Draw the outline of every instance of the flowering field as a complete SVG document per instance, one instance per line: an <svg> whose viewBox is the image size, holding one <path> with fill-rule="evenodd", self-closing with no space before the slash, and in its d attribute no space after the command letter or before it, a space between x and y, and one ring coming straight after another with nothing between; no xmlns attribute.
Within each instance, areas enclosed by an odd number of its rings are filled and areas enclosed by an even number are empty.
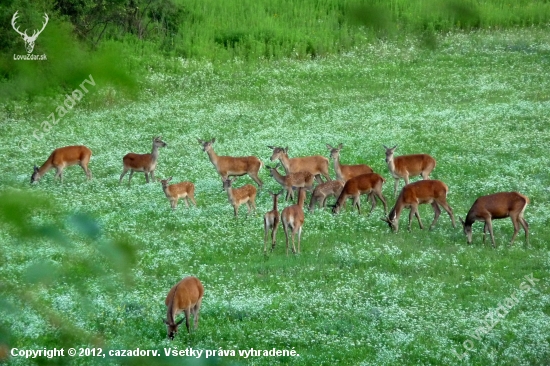
<svg viewBox="0 0 550 366"><path fill-rule="evenodd" d="M459 33L439 38L437 50L423 49L415 39L397 43L382 42L344 54L310 61L284 60L251 66L237 61L220 65L178 60L170 73L151 67L148 88L139 101L107 105L114 92L98 82L90 92L105 96L105 107L89 110L85 98L50 128L41 124L49 115L33 112L33 104L2 109L0 205L0 358L9 357L8 364L25 365L35 361L9 355L10 349L97 348L104 350L158 350L159 358L78 356L76 364L141 364L193 362L193 356L165 356L166 350L205 350L197 364L347 364L380 365L411 364L521 365L546 364L550 358L550 254L546 229L550 222L548 156L550 117L550 45L547 30L530 29L498 32ZM246 218L244 206L236 220L216 171L196 140L214 138L217 154L234 156L255 155L268 165L271 152L266 145L289 146L289 156L329 155L325 145L343 143L340 160L345 164L366 163L387 179L383 193L393 207L393 181L385 164L383 145L399 145L395 154L428 153L438 159L432 178L444 181L450 188L448 200L459 222L479 195L516 190L531 198L524 215L530 226L530 246L526 248L524 231L520 232L513 247L508 246L513 230L510 219L494 221L497 249L482 243L482 223L474 225L474 243L469 247L460 227L453 228L445 212L433 231L420 230L414 221L411 233L406 230L407 211L402 215L399 233L393 234L382 220L381 205L370 215L347 208L336 217L327 209L306 214L300 255L286 257L283 230L279 230L276 251L263 256L263 214L272 208L269 192L281 189L265 169L259 174L265 185L257 200L257 213ZM129 152L150 153L152 137L160 135L169 146L161 149L156 176L195 182L198 207L186 208L184 201L172 212L159 183L146 184L142 172L119 184L123 156ZM164 298L171 286L188 274L199 277L205 288L199 328L190 336L182 329L173 342L166 339ZM94 178L89 182L79 167L66 168L62 186L49 172L37 185L28 185L33 165L43 163L55 147L84 143L94 152L90 165ZM251 350L294 350L294 356L256 356ZM62 94L57 100L36 101L52 112L65 100ZM38 361L75 364L75 357L57 357ZM429 206L419 209L424 224L431 222L432 210ZM249 177L241 177L234 185L253 183ZM38 141L32 134L37 128L44 136Z"/></svg>

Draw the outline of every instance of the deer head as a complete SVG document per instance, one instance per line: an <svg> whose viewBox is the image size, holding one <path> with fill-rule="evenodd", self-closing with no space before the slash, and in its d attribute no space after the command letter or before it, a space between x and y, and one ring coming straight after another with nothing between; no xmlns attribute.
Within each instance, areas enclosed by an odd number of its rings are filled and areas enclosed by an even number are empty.
<svg viewBox="0 0 550 366"><path fill-rule="evenodd" d="M46 13L44 15L45 23L44 21L43 26L41 30L37 31L37 30L33 31L33 33L30 37L26 34L26 30L23 32L19 31L19 27L16 27L16 22L18 11L16 11L12 18L11 24L15 31L22 36L25 43L25 47L28 53L31 54L34 48L35 42L38 36L44 29L47 24L49 19Z"/></svg>

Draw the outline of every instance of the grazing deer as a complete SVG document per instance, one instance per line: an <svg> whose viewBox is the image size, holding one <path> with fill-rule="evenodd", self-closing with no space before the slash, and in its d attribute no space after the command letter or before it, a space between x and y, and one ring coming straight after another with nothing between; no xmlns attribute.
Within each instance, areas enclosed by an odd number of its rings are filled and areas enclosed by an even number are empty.
<svg viewBox="0 0 550 366"><path fill-rule="evenodd" d="M345 184L340 180L333 180L331 181L325 182L316 186L312 194L309 206L309 211L314 213L315 204L320 201L320 207L326 207L326 198L333 196L338 197L340 194Z"/></svg>
<svg viewBox="0 0 550 366"><path fill-rule="evenodd" d="M258 175L259 171L264 164L255 156L240 157L218 156L215 152L212 146L215 141L215 137L212 140L208 141L197 139L202 146L203 150L208 154L210 160L216 169L223 182L232 176L241 176L247 174L258 184L259 189L261 189L263 184Z"/></svg>
<svg viewBox="0 0 550 366"><path fill-rule="evenodd" d="M39 169L35 164L33 173L31 176L31 184L40 180L43 175L53 168L57 170L54 179L59 177L62 184L63 182L63 170L65 167L78 164L82 167L88 179L92 179L92 174L88 166L92 153L92 151L86 146L79 145L77 146L68 146L55 149L50 155L44 164Z"/></svg>
<svg viewBox="0 0 550 366"><path fill-rule="evenodd" d="M273 209L264 215L264 253L268 252L267 251L267 242L269 230L271 230L272 246L271 251L273 251L275 247L276 243L276 234L278 227L280 219L279 212L277 208L277 204L278 196L282 193L282 189L279 193L274 193L270 192L270 194L273 198Z"/></svg>
<svg viewBox="0 0 550 366"><path fill-rule="evenodd" d="M298 197L298 203L294 205L288 206L284 208L281 214L281 218L286 239L286 253L288 257L289 239L289 232L291 229L292 243L292 250L294 254L296 254L295 241L295 235L298 234L298 253L300 253L300 244L302 227L304 222L304 213L303 208L306 196L306 192L304 188L299 188Z"/></svg>
<svg viewBox="0 0 550 366"><path fill-rule="evenodd" d="M167 327L167 334L170 339L173 340L178 330L179 325L185 320L188 333L190 333L190 323L189 325L190 314L193 314L194 318L194 329L198 329L199 313L204 293L204 289L202 284L198 278L190 276L183 279L171 288L165 300L165 304L167 307L167 318L163 320ZM176 316L183 312L185 313L185 318L177 322L175 320Z"/></svg>
<svg viewBox="0 0 550 366"><path fill-rule="evenodd" d="M284 148L280 147L268 146L268 148L272 149L273 153L271 157L271 162L279 159L286 173L286 174L304 171L310 172L316 179L319 184L323 182L319 175L323 175L327 181L331 180L329 173L329 163L328 159L322 156L318 155L306 157L302 157L288 158L288 147Z"/></svg>
<svg viewBox="0 0 550 366"><path fill-rule="evenodd" d="M517 192L502 192L480 197L476 200L466 216L466 222L459 218L463 226L464 232L467 237L468 244L472 243L472 226L475 221L484 221L483 240L484 244L487 229L488 227L491 238L493 247L495 247L495 243L492 224L492 219L500 219L510 217L514 227L514 233L511 240L510 245L512 245L521 225L525 231L526 241L526 245L529 245L528 236L528 224L523 216L526 206L530 203L529 198Z"/></svg>
<svg viewBox="0 0 550 366"><path fill-rule="evenodd" d="M342 180L344 183L350 179L357 176L364 174L373 173L373 169L368 166L363 164L353 165L341 165L339 159L339 151L343 148L343 144L341 143L335 148L328 144L325 145L330 152L330 157L334 162L334 169L338 180Z"/></svg>
<svg viewBox="0 0 550 366"><path fill-rule="evenodd" d="M442 206L449 215L451 219L453 227L456 227L453 212L446 199L448 188L446 184L438 180L421 180L404 186L401 191L394 206L387 217L381 219L388 223L390 227L396 232L398 231L399 218L404 208L410 208L408 227L410 232L413 214L416 215L420 228L424 229L418 211L418 205L423 204L431 204L435 213L433 222L430 226L430 230L435 226L441 212L439 205Z"/></svg>
<svg viewBox="0 0 550 366"><path fill-rule="evenodd" d="M394 189L394 197L396 196L400 178L405 180L405 185L409 184L409 177L412 176L421 175L424 180L428 180L430 174L436 165L436 160L429 155L425 154L404 155L396 157L393 155L397 145L392 148L389 148L384 145L383 146L386 150L386 159L385 159L391 174L395 180Z"/></svg>
<svg viewBox="0 0 550 366"><path fill-rule="evenodd" d="M251 184L247 184L241 187L237 188L232 188L232 184L237 178L236 176L232 179L227 179L223 181L223 189L227 192L229 201L234 209L234 214L236 218L238 214L238 209L241 204L247 203L248 209L248 214L250 214L251 210L256 210L255 201L257 191L255 187Z"/></svg>
<svg viewBox="0 0 550 366"><path fill-rule="evenodd" d="M149 181L149 174L154 182L154 171L155 171L159 154L159 147L167 147L167 144L161 140L161 137L153 137L152 151L151 154L144 154L128 153L123 158L123 171L118 182L121 183L124 176L130 169L129 180L129 185L131 180L131 179L134 172L144 172L147 184Z"/></svg>
<svg viewBox="0 0 550 366"><path fill-rule="evenodd" d="M387 205L386 200L382 193L382 189L385 179L377 173L369 173L367 174L360 175L350 179L346 182L333 208L333 213L336 214L344 207L348 197L353 197L353 206L356 206L360 215L360 195L366 194L370 197L372 204L369 214L373 211L376 206L376 200L375 195L384 204L384 213L387 213Z"/></svg>
<svg viewBox="0 0 550 366"><path fill-rule="evenodd" d="M277 170L279 163L277 163L274 168L266 165L266 168L270 171L270 176L274 178L278 183L282 185L287 192L286 196L286 200L290 198L294 201L293 187L299 188L302 187L306 188L308 190L312 190L314 177L311 173L305 171L290 173L285 176L281 175Z"/></svg>
<svg viewBox="0 0 550 366"><path fill-rule="evenodd" d="M169 185L168 183L172 180L172 177L162 180L158 180L162 185L163 190L167 198L169 199L172 209L176 209L179 198L185 198L186 206L189 207L189 201L191 201L196 206L197 206L196 202L194 198L194 193L195 187L192 182L182 182Z"/></svg>

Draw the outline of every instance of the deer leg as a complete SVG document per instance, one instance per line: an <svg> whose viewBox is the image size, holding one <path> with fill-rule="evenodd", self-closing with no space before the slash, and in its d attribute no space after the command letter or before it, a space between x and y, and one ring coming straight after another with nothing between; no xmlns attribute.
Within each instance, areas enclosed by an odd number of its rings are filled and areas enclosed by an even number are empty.
<svg viewBox="0 0 550 366"><path fill-rule="evenodd" d="M395 178L394 189L394 197L396 197L399 183L399 178Z"/></svg>
<svg viewBox="0 0 550 366"><path fill-rule="evenodd" d="M516 215L515 217L511 216L511 219L514 227L514 231L510 244L511 247L519 231L520 226L519 221L519 219Z"/></svg>
<svg viewBox="0 0 550 366"><path fill-rule="evenodd" d="M119 180L119 184L121 183L123 178L129 169L129 168L124 167L123 170L122 174L121 175Z"/></svg>
<svg viewBox="0 0 550 366"><path fill-rule="evenodd" d="M433 201L431 204L433 208L434 212L434 219L431 225L430 226L429 230L432 230L435 226L437 222L441 212L441 210L439 207L439 206L436 201Z"/></svg>
<svg viewBox="0 0 550 366"><path fill-rule="evenodd" d="M289 245L288 234L288 228L287 224L283 222L283 229L285 234L286 240L286 254L288 258L288 249Z"/></svg>
<svg viewBox="0 0 550 366"><path fill-rule="evenodd" d="M193 195L187 197L189 197L189 198L196 207L197 205Z"/></svg>
<svg viewBox="0 0 550 366"><path fill-rule="evenodd" d="M194 309L194 328L197 329L199 320L200 309L202 301L202 299L201 299L195 304Z"/></svg>
<svg viewBox="0 0 550 366"><path fill-rule="evenodd" d="M318 175L315 175L315 178L318 183L319 184L323 183L323 181L320 176L320 174L316 174Z"/></svg>
<svg viewBox="0 0 550 366"><path fill-rule="evenodd" d="M151 173L144 172L146 180L146 183L149 183L149 174Z"/></svg>
<svg viewBox="0 0 550 366"><path fill-rule="evenodd" d="M88 166L85 166L82 162L80 165L81 167L84 171L86 175L88 180L91 179L91 173L87 167Z"/></svg>
<svg viewBox="0 0 550 366"><path fill-rule="evenodd" d="M293 226L291 234L292 236L292 250L293 254L296 254L295 239L296 234L298 230L296 229L298 228L294 227Z"/></svg>
<svg viewBox="0 0 550 366"><path fill-rule="evenodd" d="M173 199L170 200L171 207L174 211L177 205L177 201Z"/></svg>
<svg viewBox="0 0 550 366"><path fill-rule="evenodd" d="M526 243L527 247L529 245L528 230L528 224L526 220L522 217L520 215L519 220L519 221L523 228L525 232L526 238Z"/></svg>
<svg viewBox="0 0 550 366"><path fill-rule="evenodd" d="M449 204L445 201L443 202L438 202L445 210L448 214L452 222L452 224L453 228L457 228L456 227L454 216L452 209Z"/></svg>
<svg viewBox="0 0 550 366"><path fill-rule="evenodd" d="M373 192L371 192L370 194L369 192L368 198L370 198L372 205L371 203L371 208L369 214L370 215L372 213L376 206L377 205L375 196Z"/></svg>
<svg viewBox="0 0 550 366"><path fill-rule="evenodd" d="M188 331L189 334L190 332L189 320L190 316L190 309L185 309L184 312L185 313L186 327Z"/></svg>
<svg viewBox="0 0 550 366"><path fill-rule="evenodd" d="M385 198L381 192L379 191L375 192L376 195L380 200L383 204L384 208L384 212L387 216L387 203Z"/></svg>
<svg viewBox="0 0 550 366"><path fill-rule="evenodd" d="M278 227L278 223L274 223L273 228L272 226L272 231L271 235L272 239L272 248L271 250L273 251L276 245L276 234Z"/></svg>
<svg viewBox="0 0 550 366"><path fill-rule="evenodd" d="M414 214L416 217L418 221L421 230L422 229L424 228L419 215L418 209L418 205L414 206L411 206L411 212L414 208ZM410 214L409 225L409 230L411 229L410 225L411 225L412 214Z"/></svg>
<svg viewBox="0 0 550 366"><path fill-rule="evenodd" d="M234 204L233 206L234 210L234 217L237 218L238 214L238 205Z"/></svg>
<svg viewBox="0 0 550 366"><path fill-rule="evenodd" d="M358 194L353 196L353 202L352 207L357 207L359 215L360 213L361 215L360 208L360 195Z"/></svg>
<svg viewBox="0 0 550 366"><path fill-rule="evenodd" d="M492 220L490 219L489 218L486 222L486 225L489 231L491 238L492 242L492 246L495 248L496 247L495 242L493 230L492 224Z"/></svg>
<svg viewBox="0 0 550 366"><path fill-rule="evenodd" d="M302 228L300 225L300 228L298 230L298 255L300 252L300 246L301 236Z"/></svg>
<svg viewBox="0 0 550 366"><path fill-rule="evenodd" d="M322 173L326 180L327 181L331 181L331 179L328 173Z"/></svg>
<svg viewBox="0 0 550 366"><path fill-rule="evenodd" d="M487 229L487 221L491 219L490 218L486 218L484 222L483 234L483 238L482 240L483 244L485 244L485 240Z"/></svg>
<svg viewBox="0 0 550 366"><path fill-rule="evenodd" d="M130 169L129 180L129 186L134 172L134 171L133 169Z"/></svg>
<svg viewBox="0 0 550 366"><path fill-rule="evenodd" d="M264 217L264 255L267 251L267 241L269 229L269 225L266 219Z"/></svg>

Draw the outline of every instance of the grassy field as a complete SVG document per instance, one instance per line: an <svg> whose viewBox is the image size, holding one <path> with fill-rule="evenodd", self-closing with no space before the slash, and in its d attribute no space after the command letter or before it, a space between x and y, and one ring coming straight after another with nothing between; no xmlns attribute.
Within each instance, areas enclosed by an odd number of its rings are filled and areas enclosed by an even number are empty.
<svg viewBox="0 0 550 366"><path fill-rule="evenodd" d="M194 362L192 357L164 357L164 348L234 351L235 356L200 358L196 364L393 365L397 364L546 365L550 357L549 235L550 209L547 203L549 182L550 45L547 30L534 28L494 32L456 33L437 39L437 50L425 49L413 38L394 43L382 41L335 56L304 61L286 60L249 64L236 61L219 64L178 59L170 73L151 68L147 85L140 100L111 106L113 91L99 83L47 132L42 124L49 114L35 113L34 105L20 104L2 115L0 203L1 230L0 269L0 357L11 348L25 349L99 347L107 349L158 350L162 357L62 357L30 361L20 357L9 357L9 365L46 364L141 364ZM431 178L443 180L450 188L448 199L456 215L464 217L476 197L500 191L518 190L532 200L524 215L530 226L530 248L522 230L512 248L508 246L513 230L509 219L494 222L497 250L481 242L482 223L474 226L474 243L469 247L460 227L453 228L445 212L433 231L406 228L407 211L401 218L400 232L394 235L383 221L381 204L370 216L347 209L335 217L327 209L306 215L300 255L286 257L282 229L274 252L263 256L262 215L272 207L268 191L280 188L263 170L264 189L257 199L257 214L235 219L218 175L196 140L214 138L216 153L236 156L255 155L268 164L271 152L266 145L288 146L290 156L328 155L325 145L343 143L341 163L366 163L387 179L383 192L393 207L393 182L385 165L383 145L399 145L396 154L429 153L438 160ZM198 207L186 208L183 202L172 212L159 183L146 184L142 174L135 174L131 185L118 183L124 154L150 152L152 136L162 135L169 147L161 149L156 175L195 182ZM164 299L170 287L186 275L197 275L206 287L199 328L191 337L181 331L173 342L166 340ZM43 163L55 147L85 143L94 153L90 166L94 177L89 183L79 167L66 168L63 186L49 172L37 185L28 185L33 165ZM239 350L296 350L296 357L239 357ZM66 97L60 94L56 100L37 100L38 110L56 111ZM87 109L86 99L94 94L105 99L103 108ZM420 208L424 224L431 222L431 207ZM40 142L32 136L35 129L44 134ZM497 309L515 299L508 312ZM235 185L253 182L243 176Z"/></svg>

